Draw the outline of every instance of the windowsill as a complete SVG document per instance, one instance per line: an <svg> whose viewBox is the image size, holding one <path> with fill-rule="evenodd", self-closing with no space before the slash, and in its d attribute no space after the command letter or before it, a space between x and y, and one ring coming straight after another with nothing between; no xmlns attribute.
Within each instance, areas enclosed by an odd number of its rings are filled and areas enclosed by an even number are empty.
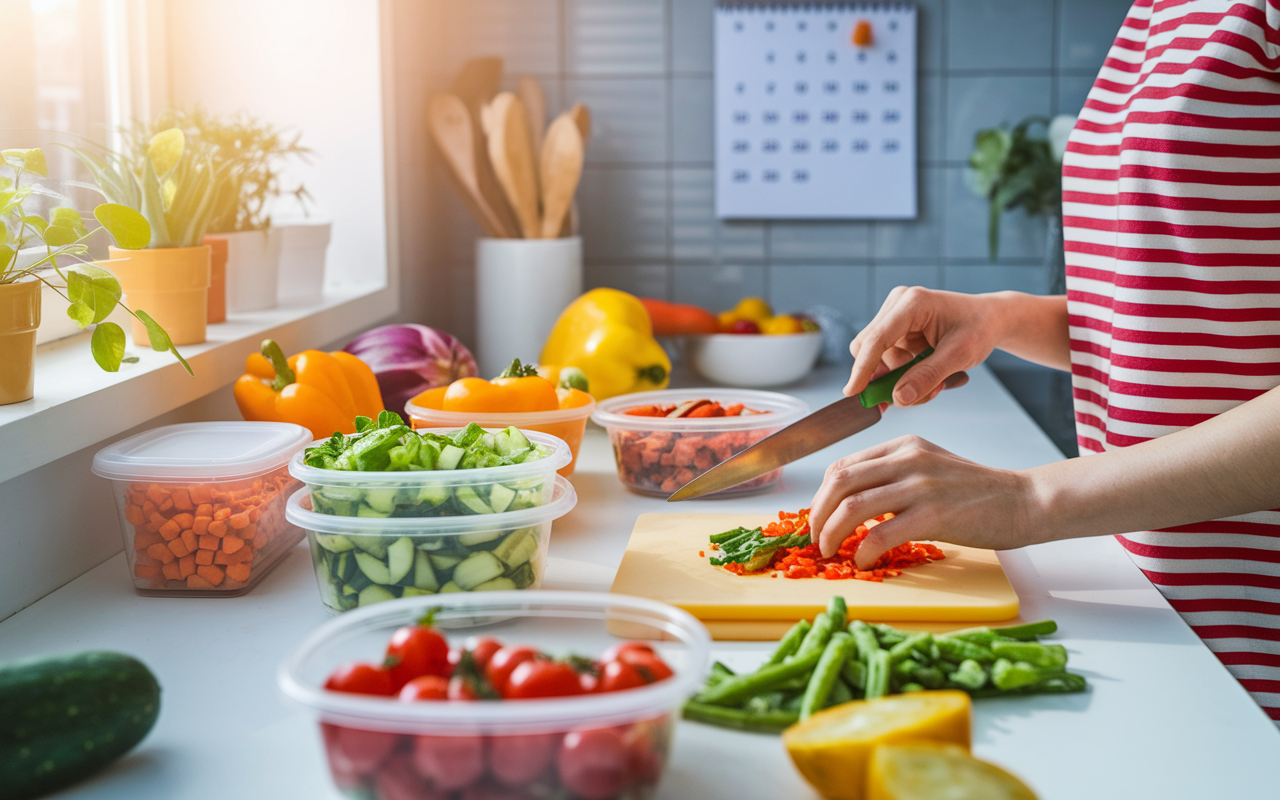
<svg viewBox="0 0 1280 800"><path fill-rule="evenodd" d="M223 323L209 326L206 343L179 348L196 375L188 376L170 354L134 346L130 337L126 354L139 357L139 363L123 364L117 373L103 372L91 359L87 333L37 347L34 399L0 407L0 479L0 483L153 419L232 383L243 371L245 356L258 349L263 338L276 338L286 352L321 346L352 334L397 311L395 292L387 286L348 288L326 294L321 303L308 306L291 306L237 315Z"/></svg>

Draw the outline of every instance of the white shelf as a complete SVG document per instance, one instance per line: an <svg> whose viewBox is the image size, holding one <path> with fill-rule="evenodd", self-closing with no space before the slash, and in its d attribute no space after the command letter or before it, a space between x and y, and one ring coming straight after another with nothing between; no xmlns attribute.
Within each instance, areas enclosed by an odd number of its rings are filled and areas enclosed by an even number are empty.
<svg viewBox="0 0 1280 800"><path fill-rule="evenodd" d="M275 338L287 353L329 343L354 333L397 311L395 292L384 286L354 288L328 294L319 305L293 306L237 315L224 323L209 326L207 342L179 348L196 374L188 376L171 355L129 345L127 354L140 357L139 363L122 365L119 373L105 373L92 361L86 334L39 346L37 350L34 399L0 407L0 451L7 455L0 463L0 483L44 465L187 404L233 382L243 371L246 355L258 349L263 338Z"/></svg>

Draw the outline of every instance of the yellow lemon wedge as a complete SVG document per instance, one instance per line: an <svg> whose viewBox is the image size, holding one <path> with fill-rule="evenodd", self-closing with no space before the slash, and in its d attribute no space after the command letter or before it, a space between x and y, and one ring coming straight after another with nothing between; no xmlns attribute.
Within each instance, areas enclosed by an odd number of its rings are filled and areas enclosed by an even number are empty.
<svg viewBox="0 0 1280 800"><path fill-rule="evenodd" d="M968 748L970 744L971 700L965 692L944 690L917 692L843 704L824 710L785 730L782 737L791 759L804 778L823 796L832 800L862 800L866 797L867 775L873 749L879 745L921 742L946 742Z"/></svg>
<svg viewBox="0 0 1280 800"><path fill-rule="evenodd" d="M989 763L973 758L965 749L955 745L934 743L879 746L871 755L866 800L1037 800L1035 793L1016 777Z"/></svg>

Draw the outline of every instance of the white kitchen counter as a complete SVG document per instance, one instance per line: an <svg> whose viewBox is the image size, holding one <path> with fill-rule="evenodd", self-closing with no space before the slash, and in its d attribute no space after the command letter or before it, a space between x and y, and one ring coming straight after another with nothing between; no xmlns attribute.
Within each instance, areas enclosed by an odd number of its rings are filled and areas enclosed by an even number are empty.
<svg viewBox="0 0 1280 800"><path fill-rule="evenodd" d="M1044 799L1275 798L1280 733L1109 538L1035 546L1000 556L1021 599L1023 619L1055 618L1074 670L1088 676L1092 689L1086 694L976 701L974 750L1025 778ZM157 675L163 688L161 719L142 745L107 771L58 797L187 800L340 797L329 782L315 726L304 712L286 702L275 689L275 665L307 632L330 617L319 602L306 545L299 546L250 596L222 599L156 599L133 594L122 553L0 624L0 660L94 648L115 649L139 656ZM827 463L839 455L907 433L917 433L972 460L1018 469L1060 459L1058 451L983 367L969 385L919 409L891 410L880 424L844 443L788 467L780 489L751 497L683 504L680 511L773 512L807 506ZM588 432L573 480L581 501L573 513L553 526L547 588L607 589L638 513L671 510L662 500L632 495L617 482L607 438L597 429ZM816 798L794 771L777 737L732 732L682 721L660 798ZM843 374L828 370L789 390L816 407L837 399ZM714 655L734 667L753 667L770 647L767 643L717 643ZM114 525L114 510L103 509L102 525Z"/></svg>

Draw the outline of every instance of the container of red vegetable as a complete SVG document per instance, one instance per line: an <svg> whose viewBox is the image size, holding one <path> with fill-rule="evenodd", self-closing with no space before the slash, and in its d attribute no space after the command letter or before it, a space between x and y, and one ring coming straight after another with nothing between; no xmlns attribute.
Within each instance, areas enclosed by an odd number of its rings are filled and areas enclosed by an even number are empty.
<svg viewBox="0 0 1280 800"><path fill-rule="evenodd" d="M560 797L599 800L650 796L665 769L677 709L698 688L710 665L709 636L704 626L686 612L658 602L620 595L573 592L498 592L466 596L403 599L352 612L321 626L282 662L277 676L283 693L317 714L333 781L348 796L384 800Z"/></svg>
<svg viewBox="0 0 1280 800"><path fill-rule="evenodd" d="M796 398L773 392L716 388L699 388L636 393L601 401L591 419L608 430L621 482L636 492L664 496L671 494L699 475L808 413L808 404ZM776 483L782 477L779 469L716 495L755 491Z"/></svg>

